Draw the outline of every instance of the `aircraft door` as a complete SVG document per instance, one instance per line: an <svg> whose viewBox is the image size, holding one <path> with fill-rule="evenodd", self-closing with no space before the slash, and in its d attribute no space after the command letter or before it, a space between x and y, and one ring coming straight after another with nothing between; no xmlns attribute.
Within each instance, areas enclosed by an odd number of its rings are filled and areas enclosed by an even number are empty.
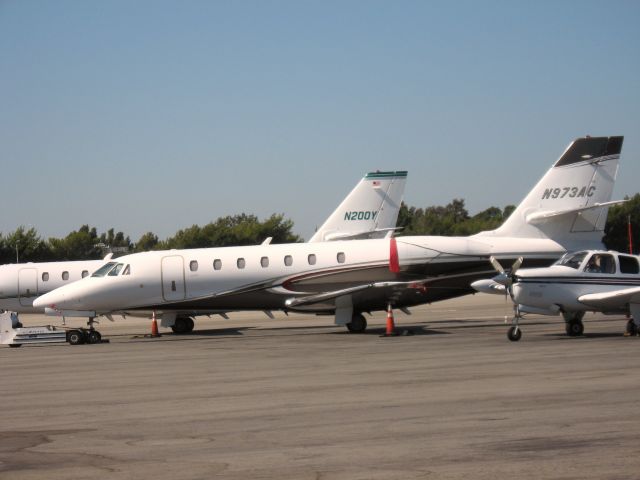
<svg viewBox="0 0 640 480"><path fill-rule="evenodd" d="M182 300L186 298L185 286L184 265L184 261L182 256L175 255L175 256L162 257L161 269L163 297L165 301L171 301Z"/></svg>
<svg viewBox="0 0 640 480"><path fill-rule="evenodd" d="M34 298L38 296L37 281L37 270L33 268L26 268L19 270L18 279L18 293L20 306L32 306Z"/></svg>

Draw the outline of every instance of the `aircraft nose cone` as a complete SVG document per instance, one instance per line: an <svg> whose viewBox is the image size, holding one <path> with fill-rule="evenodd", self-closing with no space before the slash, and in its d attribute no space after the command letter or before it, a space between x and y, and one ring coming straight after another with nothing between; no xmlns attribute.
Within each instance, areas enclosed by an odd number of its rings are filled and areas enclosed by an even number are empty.
<svg viewBox="0 0 640 480"><path fill-rule="evenodd" d="M58 292L54 290L39 297L34 300L33 305L36 308L52 308L56 309L63 308L65 303L66 297L64 292Z"/></svg>

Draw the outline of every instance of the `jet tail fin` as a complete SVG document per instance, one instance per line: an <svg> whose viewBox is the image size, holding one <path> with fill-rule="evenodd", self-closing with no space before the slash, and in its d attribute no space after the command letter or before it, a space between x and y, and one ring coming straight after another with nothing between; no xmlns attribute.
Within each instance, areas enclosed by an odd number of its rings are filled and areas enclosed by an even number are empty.
<svg viewBox="0 0 640 480"><path fill-rule="evenodd" d="M623 140L622 136L588 137L579 138L572 142L561 156L529 193L504 223L498 229L478 234L479 237L497 236L502 237L533 238L550 238L569 250L584 248L601 248L603 233L609 206L617 202L611 202Z"/></svg>
<svg viewBox="0 0 640 480"><path fill-rule="evenodd" d="M382 238L395 228L407 177L407 171L393 171L367 173L312 237L308 242L316 242L351 239Z"/></svg>

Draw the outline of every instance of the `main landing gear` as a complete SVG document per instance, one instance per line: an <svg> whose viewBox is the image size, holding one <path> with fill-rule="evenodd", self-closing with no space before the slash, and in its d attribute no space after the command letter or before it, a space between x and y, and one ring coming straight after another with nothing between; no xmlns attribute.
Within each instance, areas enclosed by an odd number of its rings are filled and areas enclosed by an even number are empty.
<svg viewBox="0 0 640 480"><path fill-rule="evenodd" d="M367 327L367 321L363 314L359 313L354 313L351 322L346 324L348 330L352 333L361 333L365 331Z"/></svg>
<svg viewBox="0 0 640 480"><path fill-rule="evenodd" d="M584 312L563 312L563 317L566 323L565 322L566 335L574 337L583 335L584 331L584 326L582 320L584 316Z"/></svg>
<svg viewBox="0 0 640 480"><path fill-rule="evenodd" d="M99 323L93 318L89 318L87 324L89 328L87 329L83 328L75 329L71 329L67 331L66 336L67 341L72 345L89 344L96 344L102 342L102 337L99 331L94 328L94 323Z"/></svg>
<svg viewBox="0 0 640 480"><path fill-rule="evenodd" d="M184 334L192 332L194 328L194 321L191 317L185 316L178 316L175 320L174 325L171 326L172 331L176 334Z"/></svg>

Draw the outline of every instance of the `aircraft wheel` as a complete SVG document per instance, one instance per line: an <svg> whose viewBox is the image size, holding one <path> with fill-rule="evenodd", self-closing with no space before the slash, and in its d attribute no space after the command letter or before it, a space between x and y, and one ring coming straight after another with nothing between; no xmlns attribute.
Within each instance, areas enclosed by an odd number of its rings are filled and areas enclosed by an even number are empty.
<svg viewBox="0 0 640 480"><path fill-rule="evenodd" d="M192 319L189 317L176 317L174 325L171 326L172 331L177 334L183 334L191 332L193 329L194 324Z"/></svg>
<svg viewBox="0 0 640 480"><path fill-rule="evenodd" d="M510 341L515 342L520 340L522 336L522 332L520 328L515 328L517 327L513 326L507 331L507 336Z"/></svg>
<svg viewBox="0 0 640 480"><path fill-rule="evenodd" d="M12 344L14 343L8 345L10 346L8 347L13 348L17 348L22 346L22 344Z"/></svg>
<svg viewBox="0 0 640 480"><path fill-rule="evenodd" d="M72 345L79 345L85 343L85 339L84 334L82 331L78 330L71 330L67 332L67 341Z"/></svg>
<svg viewBox="0 0 640 480"><path fill-rule="evenodd" d="M633 319L630 319L627 323L626 329L625 333L629 336L636 336L638 333L638 329Z"/></svg>
<svg viewBox="0 0 640 480"><path fill-rule="evenodd" d="M584 326L581 320L574 320L566 323L566 332L568 336L574 336L572 337L584 335L583 334L584 330Z"/></svg>
<svg viewBox="0 0 640 480"><path fill-rule="evenodd" d="M365 331L367 327L367 322L365 317L361 314L354 314L350 323L346 324L348 330L352 333L361 333Z"/></svg>
<svg viewBox="0 0 640 480"><path fill-rule="evenodd" d="M101 335L98 331L94 330L88 332L87 337L87 343L92 344L100 343L101 339Z"/></svg>

